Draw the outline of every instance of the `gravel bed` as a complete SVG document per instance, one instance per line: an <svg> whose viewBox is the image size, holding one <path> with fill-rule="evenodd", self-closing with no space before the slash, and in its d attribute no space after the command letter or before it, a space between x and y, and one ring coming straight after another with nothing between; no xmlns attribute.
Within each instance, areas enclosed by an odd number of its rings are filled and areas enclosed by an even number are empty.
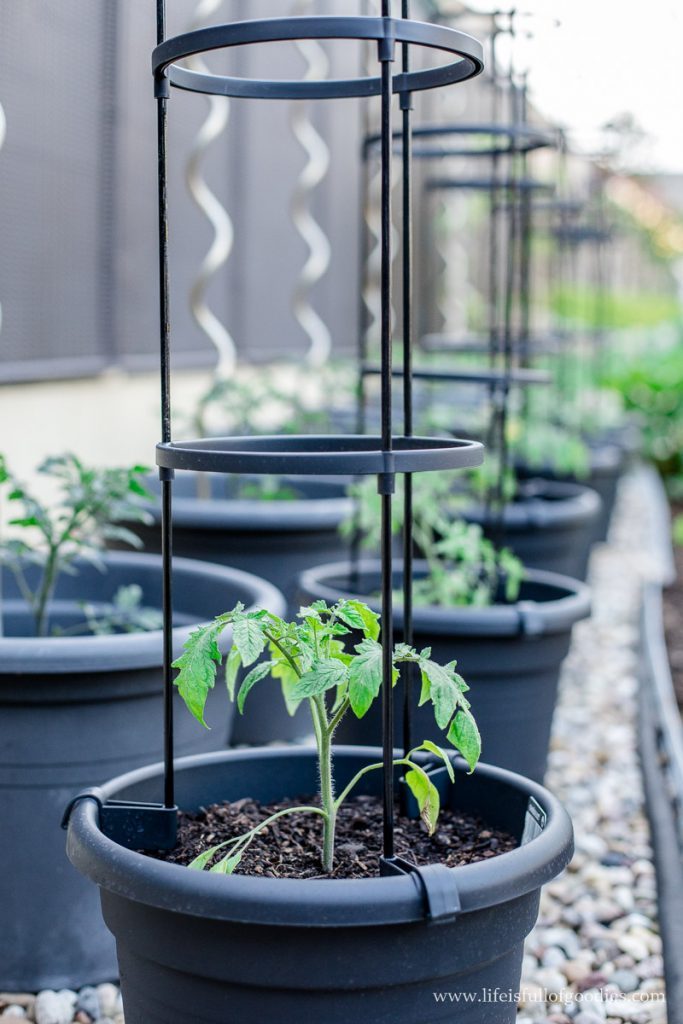
<svg viewBox="0 0 683 1024"><path fill-rule="evenodd" d="M661 567L648 539L649 511L640 473L624 480L608 545L596 549L592 557L593 615L589 621L578 624L564 669L554 727L547 785L561 798L573 818L577 853L566 871L543 891L539 921L527 941L523 969L522 999L516 1024L624 1024L666 1024L666 1010L660 937L658 933L655 878L636 743L638 613L641 580L658 576Z"/></svg>
<svg viewBox="0 0 683 1024"><path fill-rule="evenodd" d="M554 730L547 785L563 800L573 818L576 834L576 855L566 872L544 890L539 921L526 943L518 1024L666 1024L661 940L658 933L655 878L636 746L637 626L640 580L658 575L657 557L648 544L649 518L646 492L637 474L624 481L609 544L595 550L590 567L595 606L591 620L577 626L571 652L565 664ZM104 985L75 992L0 995L0 1019L23 1019L40 1024L125 1024L119 992L115 985Z"/></svg>

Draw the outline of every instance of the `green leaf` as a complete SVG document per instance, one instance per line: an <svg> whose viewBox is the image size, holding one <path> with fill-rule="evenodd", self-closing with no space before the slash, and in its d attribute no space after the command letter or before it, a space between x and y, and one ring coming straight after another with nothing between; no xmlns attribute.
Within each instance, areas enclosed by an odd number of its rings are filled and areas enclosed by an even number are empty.
<svg viewBox="0 0 683 1024"><path fill-rule="evenodd" d="M452 764L447 752L436 744L429 740L424 740L422 744L413 751L411 753L421 750L425 750L433 754L444 762L451 782L456 781Z"/></svg>
<svg viewBox="0 0 683 1024"><path fill-rule="evenodd" d="M297 682L292 689L291 695L295 700L317 696L332 688L342 685L348 678L348 669L342 662L336 659L322 659L314 663L310 671L306 672Z"/></svg>
<svg viewBox="0 0 683 1024"><path fill-rule="evenodd" d="M318 610L312 606L301 606L297 613L297 617L303 619L310 619L317 623L323 623Z"/></svg>
<svg viewBox="0 0 683 1024"><path fill-rule="evenodd" d="M420 704L431 698L434 708L435 719L440 729L447 728L455 712L462 703L462 690L460 684L464 682L460 676L454 671L456 663L454 660L443 667L430 659L421 658L419 663L423 682Z"/></svg>
<svg viewBox="0 0 683 1024"><path fill-rule="evenodd" d="M238 671L241 665L241 656L237 647L233 645L228 655L226 662L226 685L230 700L233 701L235 697L235 688Z"/></svg>
<svg viewBox="0 0 683 1024"><path fill-rule="evenodd" d="M191 861L187 866L190 870L203 870L216 853L224 844L219 844L204 851Z"/></svg>
<svg viewBox="0 0 683 1024"><path fill-rule="evenodd" d="M250 671L244 679L239 690L237 698L237 706L240 714L243 714L245 701L250 691L256 683L264 678L271 673L273 663L268 661L259 663Z"/></svg>
<svg viewBox="0 0 683 1024"><path fill-rule="evenodd" d="M463 707L458 712L450 727L447 738L460 752L468 763L471 774L476 766L481 755L481 739L475 719L467 707Z"/></svg>
<svg viewBox="0 0 683 1024"><path fill-rule="evenodd" d="M275 655L280 655L274 660L271 674L274 679L280 680L283 697L285 701L287 711L290 716L294 716L300 705L301 700L292 697L292 692L300 677L289 662L283 658L281 654L274 644L270 644L270 650Z"/></svg>
<svg viewBox="0 0 683 1024"><path fill-rule="evenodd" d="M212 623L207 626L201 627L193 631L183 645L184 652L172 665L179 670L174 682L188 709L201 724L208 728L204 718L204 708L209 691L214 687L217 667L223 658L217 644L217 638L223 628L221 624Z"/></svg>
<svg viewBox="0 0 683 1024"><path fill-rule="evenodd" d="M349 665L349 699L352 710L358 718L362 718L367 712L380 691L382 683L382 647L376 640L365 639L354 648L358 652Z"/></svg>
<svg viewBox="0 0 683 1024"><path fill-rule="evenodd" d="M371 640L377 640L380 632L379 615L362 602L355 600L340 602L337 611L337 617L353 628L362 630L367 638Z"/></svg>
<svg viewBox="0 0 683 1024"><path fill-rule="evenodd" d="M425 823L430 835L434 834L437 825L440 808L440 798L436 788L423 771L415 769L410 769L405 776L406 783L417 800L421 818Z"/></svg>
<svg viewBox="0 0 683 1024"><path fill-rule="evenodd" d="M240 852L227 856L211 867L210 872L224 874L228 875L232 874L239 864L243 856L243 852Z"/></svg>
<svg viewBox="0 0 683 1024"><path fill-rule="evenodd" d="M238 649L244 666L247 667L255 662L260 656L266 645L266 639L263 633L263 625L256 617L240 616L235 619L233 626L233 643Z"/></svg>

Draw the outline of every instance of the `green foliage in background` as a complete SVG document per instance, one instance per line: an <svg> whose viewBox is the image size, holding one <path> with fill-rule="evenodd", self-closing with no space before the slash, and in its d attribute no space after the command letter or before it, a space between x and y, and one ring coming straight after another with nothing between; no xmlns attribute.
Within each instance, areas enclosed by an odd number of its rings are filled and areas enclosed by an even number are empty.
<svg viewBox="0 0 683 1024"><path fill-rule="evenodd" d="M139 538L121 523L133 521L148 522L152 519L139 502L139 498L154 499L141 482L148 469L142 466L127 468L95 468L86 466L72 452L60 456L48 457L38 468L38 473L48 478L56 489L56 499L51 503L46 502L21 483L9 470L4 457L0 457L0 481L6 489L6 500L13 513L8 523L15 531L0 542L0 562L13 573L20 591L34 616L36 636L46 635L48 627L48 608L60 575L75 572L74 561L79 558L88 560L104 571L101 555L109 541L121 542L134 547L142 547ZM118 606L112 608L115 623L124 615L128 624L135 622L138 629L145 617L131 592L120 596ZM26 566L37 566L38 574L34 584L29 583ZM136 605L140 614L140 621L135 611Z"/></svg>

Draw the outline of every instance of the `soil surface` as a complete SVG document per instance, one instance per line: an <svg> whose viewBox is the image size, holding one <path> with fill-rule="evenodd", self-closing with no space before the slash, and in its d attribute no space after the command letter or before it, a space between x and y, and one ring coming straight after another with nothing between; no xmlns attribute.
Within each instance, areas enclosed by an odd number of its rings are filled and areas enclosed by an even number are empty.
<svg viewBox="0 0 683 1024"><path fill-rule="evenodd" d="M340 810L337 823L335 868L332 875L322 875L320 863L322 836L322 818L312 813L291 814L279 819L257 836L245 854L235 873L254 876L298 878L364 878L377 876L382 843L382 804L378 798L367 796L357 796L346 801ZM421 865L437 862L454 867L483 860L514 849L519 844L512 836L488 826L478 818L443 809L440 815L437 832L431 837L422 822L397 815L395 833L396 853ZM153 856L178 864L187 864L205 850L225 840L243 834L273 813L285 808L318 803L315 798L303 798L266 805L250 799L210 806L195 814L180 813L178 844L173 851Z"/></svg>
<svg viewBox="0 0 683 1024"><path fill-rule="evenodd" d="M674 554L678 578L676 583L664 591L664 625L670 664L675 691L679 706L683 714L683 547L679 545L674 545ZM683 504L679 504L672 507L672 516L683 515Z"/></svg>

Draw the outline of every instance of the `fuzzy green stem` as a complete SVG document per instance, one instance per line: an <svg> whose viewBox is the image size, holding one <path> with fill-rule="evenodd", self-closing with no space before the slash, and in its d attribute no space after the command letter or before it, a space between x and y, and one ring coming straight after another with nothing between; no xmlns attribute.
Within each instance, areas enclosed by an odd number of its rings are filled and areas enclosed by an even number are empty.
<svg viewBox="0 0 683 1024"><path fill-rule="evenodd" d="M337 813L341 805L363 776L374 770L379 770L383 768L383 762L379 762L366 766L357 773L334 802L335 813ZM421 773L426 776L423 768L408 758L397 759L392 762L393 766L405 765Z"/></svg>
<svg viewBox="0 0 683 1024"><path fill-rule="evenodd" d="M326 815L324 825L322 863L325 873L332 873L334 862L334 849L337 809L334 798L333 770L332 765L332 731L327 719L324 697L320 695L315 700L321 722L320 737L318 741L320 780L320 792L322 808Z"/></svg>

